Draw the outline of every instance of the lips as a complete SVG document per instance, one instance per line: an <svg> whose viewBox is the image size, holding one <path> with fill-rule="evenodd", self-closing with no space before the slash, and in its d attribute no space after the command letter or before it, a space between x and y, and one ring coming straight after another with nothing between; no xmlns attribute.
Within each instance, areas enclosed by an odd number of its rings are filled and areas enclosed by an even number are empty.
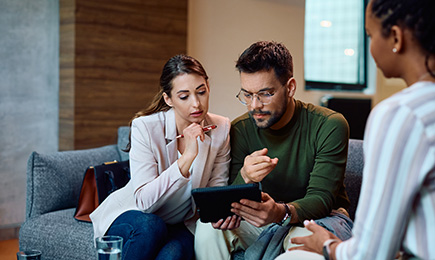
<svg viewBox="0 0 435 260"><path fill-rule="evenodd" d="M196 112L192 112L190 115L193 117L200 117L203 113L203 111L194 111Z"/></svg>
<svg viewBox="0 0 435 260"><path fill-rule="evenodd" d="M254 114L254 116L253 114L254 118L260 119L264 118L268 116L268 114Z"/></svg>
<svg viewBox="0 0 435 260"><path fill-rule="evenodd" d="M250 111L250 113L254 118L258 119L262 119L272 114L268 111L259 111L253 110L255 111Z"/></svg>

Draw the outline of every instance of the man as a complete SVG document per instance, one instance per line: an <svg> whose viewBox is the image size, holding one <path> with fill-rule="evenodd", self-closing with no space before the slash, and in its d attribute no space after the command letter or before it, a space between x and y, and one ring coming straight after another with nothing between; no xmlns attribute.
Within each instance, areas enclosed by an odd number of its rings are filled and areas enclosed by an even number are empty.
<svg viewBox="0 0 435 260"><path fill-rule="evenodd" d="M246 250L270 224L275 223L294 226L290 232L298 235L309 234L301 227L295 227L306 219L320 219L329 216L334 209L347 208L349 204L343 183L347 157L348 137L349 128L346 121L342 115L328 109L304 103L294 99L296 84L293 74L293 67L291 54L284 45L273 42L256 42L244 51L237 61L236 67L240 73L241 89L237 96L241 103L247 106L249 112L232 121L231 136L232 157L230 173L230 184L238 184L262 182L262 203L246 200L231 204L235 216L210 224L198 222L195 237L196 259L230 259L233 251L240 249ZM254 247L254 254L258 254L258 245ZM278 251L283 251L281 244Z"/></svg>

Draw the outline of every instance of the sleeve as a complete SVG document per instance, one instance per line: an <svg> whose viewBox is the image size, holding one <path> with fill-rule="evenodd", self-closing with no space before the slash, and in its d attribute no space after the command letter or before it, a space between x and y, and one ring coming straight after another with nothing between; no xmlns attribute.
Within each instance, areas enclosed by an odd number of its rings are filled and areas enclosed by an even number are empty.
<svg viewBox="0 0 435 260"><path fill-rule="evenodd" d="M338 246L336 251L337 259L394 259L403 238L408 220L413 211L413 202L421 184L419 171L429 143L423 134L424 128L417 120L409 108L385 104L377 106L370 116L366 130L364 144L364 157L365 161L362 187L353 230L353 238L342 243Z"/></svg>
<svg viewBox="0 0 435 260"><path fill-rule="evenodd" d="M238 123L233 123L231 129L230 133L231 139L231 156L230 173L230 177L229 184L232 185L245 184L245 182L241 176L240 171L243 166L246 155L250 154L249 152L247 140L247 134L242 132L243 127L239 126L244 123L239 121Z"/></svg>
<svg viewBox="0 0 435 260"><path fill-rule="evenodd" d="M230 147L230 134L229 136L230 128L230 122L228 118L225 118L225 121L223 125L224 129L224 137L218 150L214 163L210 179L207 184L207 187L220 186L224 186L228 185L228 177L229 165L231 160L230 153L231 148Z"/></svg>
<svg viewBox="0 0 435 260"><path fill-rule="evenodd" d="M159 172L159 163L161 164L165 162L158 161L157 154L166 153L166 151L152 150L159 147L152 144L151 132L147 127L146 122L134 120L132 126L130 159L131 179L135 193L136 204L139 209L149 212L153 212L166 202L166 198L188 183L189 179L184 177L181 173L178 166L177 161L173 162L169 167L161 172Z"/></svg>
<svg viewBox="0 0 435 260"><path fill-rule="evenodd" d="M343 184L345 172L347 157L349 134L349 128L346 120L341 114L335 113L328 117L324 123L319 128L315 141L315 156L314 165L310 174L309 183L304 197L298 200L292 202L296 209L300 220L311 219L318 219L327 216L335 206L340 192L343 188Z"/></svg>

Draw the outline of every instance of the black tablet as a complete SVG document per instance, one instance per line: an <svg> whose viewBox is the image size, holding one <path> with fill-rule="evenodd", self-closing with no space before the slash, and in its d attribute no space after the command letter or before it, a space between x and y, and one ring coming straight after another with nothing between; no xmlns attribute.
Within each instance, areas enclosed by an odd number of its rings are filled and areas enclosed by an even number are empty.
<svg viewBox="0 0 435 260"><path fill-rule="evenodd" d="M223 219L235 214L231 212L231 203L238 202L242 199L247 199L259 202L261 201L261 189L260 184L256 183L248 184L225 186L192 189L191 193L194 198L200 218L201 222L207 223L208 222L216 222L221 219Z"/></svg>

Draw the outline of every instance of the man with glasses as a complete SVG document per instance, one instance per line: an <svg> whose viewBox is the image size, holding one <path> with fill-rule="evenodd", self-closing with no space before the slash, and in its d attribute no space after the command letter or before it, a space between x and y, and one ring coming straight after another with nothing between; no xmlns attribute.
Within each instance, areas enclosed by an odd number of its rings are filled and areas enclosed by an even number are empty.
<svg viewBox="0 0 435 260"><path fill-rule="evenodd" d="M262 190L262 203L246 200L232 204L232 210L236 215L214 223L197 223L195 238L196 259L230 259L232 252L241 249L246 250L245 259L267 259L276 256L290 246L284 238L290 228L289 236L309 235L301 223L307 219L323 219L323 224L331 231L344 239L351 236L352 221L345 215L349 202L343 183L346 164L349 133L348 124L342 115L329 109L302 102L294 99L296 84L293 74L292 56L284 45L276 42L256 42L243 52L235 65L240 74L241 88L236 97L249 111L233 121L231 131L231 154L230 185L261 182ZM276 244L272 254L264 254L270 251L271 242ZM276 242L276 236L279 232L284 233ZM281 227L286 227L285 231L278 231Z"/></svg>

